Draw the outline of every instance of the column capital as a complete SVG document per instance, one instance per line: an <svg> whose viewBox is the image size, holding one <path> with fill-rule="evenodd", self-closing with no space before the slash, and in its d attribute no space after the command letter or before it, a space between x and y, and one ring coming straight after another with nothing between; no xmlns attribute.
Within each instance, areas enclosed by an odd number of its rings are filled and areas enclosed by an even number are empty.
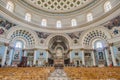
<svg viewBox="0 0 120 80"><path fill-rule="evenodd" d="M109 43L109 46L113 46L113 43Z"/></svg>
<svg viewBox="0 0 120 80"><path fill-rule="evenodd" d="M25 49L25 48L21 50L25 51L32 50L30 49Z"/></svg>
<svg viewBox="0 0 120 80"><path fill-rule="evenodd" d="M46 51L49 51L49 49L46 49Z"/></svg>
<svg viewBox="0 0 120 80"><path fill-rule="evenodd" d="M86 49L83 48L81 48L79 49L84 51Z"/></svg>
<svg viewBox="0 0 120 80"><path fill-rule="evenodd" d="M69 49L69 51L72 51L74 49Z"/></svg>
<svg viewBox="0 0 120 80"><path fill-rule="evenodd" d="M9 46L9 43L4 43L5 46Z"/></svg>

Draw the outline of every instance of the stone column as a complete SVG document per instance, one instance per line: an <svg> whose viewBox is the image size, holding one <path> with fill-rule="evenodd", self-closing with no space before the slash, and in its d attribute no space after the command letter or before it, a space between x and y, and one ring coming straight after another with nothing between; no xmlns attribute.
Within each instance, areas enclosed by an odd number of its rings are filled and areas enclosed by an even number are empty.
<svg viewBox="0 0 120 80"><path fill-rule="evenodd" d="M84 49L82 48L81 50L82 54L82 65L85 65L85 60Z"/></svg>
<svg viewBox="0 0 120 80"><path fill-rule="evenodd" d="M48 50L46 50L46 62L48 62L48 54L49 56Z"/></svg>
<svg viewBox="0 0 120 80"><path fill-rule="evenodd" d="M96 66L95 55L94 50L92 50L92 55L91 53L93 61L93 66Z"/></svg>
<svg viewBox="0 0 120 80"><path fill-rule="evenodd" d="M117 66L117 65L114 53L113 48L113 43L111 43L109 44L111 53L112 58L113 66Z"/></svg>
<svg viewBox="0 0 120 80"><path fill-rule="evenodd" d="M107 64L107 66L110 66L109 56L108 53L109 55L107 48L108 50L107 46L105 49L105 53Z"/></svg>
<svg viewBox="0 0 120 80"><path fill-rule="evenodd" d="M36 59L37 55L36 57L37 53L37 49L34 49L34 58L33 65L36 65Z"/></svg>
<svg viewBox="0 0 120 80"><path fill-rule="evenodd" d="M9 44L7 43L3 44L5 45L5 48L4 53L2 59L2 66L4 66L5 65L6 57L7 52Z"/></svg>
<svg viewBox="0 0 120 80"><path fill-rule="evenodd" d="M69 53L70 59L70 63L72 63L72 51L71 49Z"/></svg>
<svg viewBox="0 0 120 80"><path fill-rule="evenodd" d="M11 66L11 64L13 56L13 47L10 47L10 52L9 53L10 57L9 55L9 61L8 66Z"/></svg>
<svg viewBox="0 0 120 80"><path fill-rule="evenodd" d="M24 50L23 52L23 56L26 57L27 57L27 50Z"/></svg>

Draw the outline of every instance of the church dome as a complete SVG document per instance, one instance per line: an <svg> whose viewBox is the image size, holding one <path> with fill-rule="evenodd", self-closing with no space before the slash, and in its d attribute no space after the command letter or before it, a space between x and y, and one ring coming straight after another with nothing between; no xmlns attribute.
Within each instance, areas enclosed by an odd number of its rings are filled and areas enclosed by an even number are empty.
<svg viewBox="0 0 120 80"><path fill-rule="evenodd" d="M79 31L83 31L83 30L97 26L101 24L104 24L100 22L105 22L111 19L108 17L119 9L119 4L118 0L111 1L105 0L9 0L12 4L9 9L13 8L12 9L12 14L8 16L12 16L12 18L9 18L9 19L18 24L22 23L21 25L25 27L39 31L47 32L52 33L67 33ZM8 2L8 0L1 0L1 4L5 9ZM6 14L8 13L6 10ZM14 20L11 19L14 18ZM4 17L6 17L5 15ZM115 15L114 16L115 18ZM112 17L111 18L112 20Z"/></svg>
<svg viewBox="0 0 120 80"><path fill-rule="evenodd" d="M84 7L95 1L96 0L23 0L24 2L30 5L43 11L49 12L52 13L66 13L74 11Z"/></svg>

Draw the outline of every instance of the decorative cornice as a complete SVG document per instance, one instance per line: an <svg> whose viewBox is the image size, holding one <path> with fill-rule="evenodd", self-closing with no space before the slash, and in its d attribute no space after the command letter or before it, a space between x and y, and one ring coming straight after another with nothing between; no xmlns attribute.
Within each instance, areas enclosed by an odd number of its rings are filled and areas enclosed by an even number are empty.
<svg viewBox="0 0 120 80"><path fill-rule="evenodd" d="M34 51L34 49L21 49L24 51Z"/></svg>
<svg viewBox="0 0 120 80"><path fill-rule="evenodd" d="M83 48L79 49L82 50L86 50Z"/></svg>
<svg viewBox="0 0 120 80"><path fill-rule="evenodd" d="M94 51L94 49L88 49L82 48L79 50L88 51Z"/></svg>
<svg viewBox="0 0 120 80"><path fill-rule="evenodd" d="M38 48L34 48L33 50L38 50Z"/></svg>
<svg viewBox="0 0 120 80"><path fill-rule="evenodd" d="M46 49L46 51L49 51L49 49Z"/></svg>

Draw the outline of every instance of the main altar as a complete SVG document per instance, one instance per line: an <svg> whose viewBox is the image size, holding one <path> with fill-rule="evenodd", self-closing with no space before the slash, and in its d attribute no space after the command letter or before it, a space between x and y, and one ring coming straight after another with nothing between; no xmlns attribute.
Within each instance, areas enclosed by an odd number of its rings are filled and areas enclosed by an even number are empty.
<svg viewBox="0 0 120 80"><path fill-rule="evenodd" d="M56 54L54 58L54 65L57 69L57 66L59 68L64 66L64 59L63 52L61 48L59 48L56 50Z"/></svg>

